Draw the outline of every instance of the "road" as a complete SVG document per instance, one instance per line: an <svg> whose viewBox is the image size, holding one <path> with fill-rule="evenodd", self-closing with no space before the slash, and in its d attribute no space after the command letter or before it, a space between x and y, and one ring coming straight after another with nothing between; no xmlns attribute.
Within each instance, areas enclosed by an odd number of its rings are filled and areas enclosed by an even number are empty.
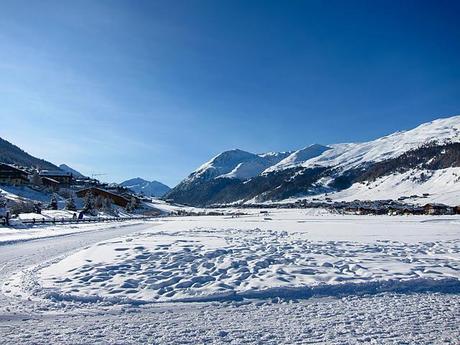
<svg viewBox="0 0 460 345"><path fill-rule="evenodd" d="M156 223L145 223L143 224L115 227L108 226L106 230L95 230L69 234L33 240L0 245L0 286L15 272L22 270L28 267L36 265L62 255L101 241L138 232L144 231L151 228ZM0 293L0 306L7 306L11 303L17 304L19 301L12 301L4 295ZM0 314L0 319L5 316Z"/></svg>

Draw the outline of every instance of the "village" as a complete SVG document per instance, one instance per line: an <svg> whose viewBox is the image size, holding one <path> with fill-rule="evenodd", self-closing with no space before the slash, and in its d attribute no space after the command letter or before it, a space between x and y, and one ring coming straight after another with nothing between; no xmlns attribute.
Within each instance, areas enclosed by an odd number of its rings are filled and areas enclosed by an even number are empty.
<svg viewBox="0 0 460 345"><path fill-rule="evenodd" d="M333 201L328 198L324 201L311 201L307 199L303 199L292 202L283 202L239 204L234 204L231 206L243 209L249 208L262 209L324 209L335 214L374 215L388 215L392 216L405 215L449 215L460 214L460 205L455 206L451 206L439 203L428 203L421 205L405 203L398 200L365 200L343 201ZM215 205L212 207L219 208L227 207L230 205Z"/></svg>
<svg viewBox="0 0 460 345"><path fill-rule="evenodd" d="M9 220L21 214L32 214L41 215L45 209L54 211L63 210L68 211L57 216L61 220L66 217L76 221L100 219L127 218L134 216L151 216L159 214L158 210L146 208L142 202L149 199L135 193L124 187L114 184L103 183L93 178L75 176L71 173L60 170L42 170L18 166L12 164L0 163L0 216L4 224L9 224ZM45 222L45 217L38 217L28 220L32 222ZM56 223L56 216L48 220Z"/></svg>

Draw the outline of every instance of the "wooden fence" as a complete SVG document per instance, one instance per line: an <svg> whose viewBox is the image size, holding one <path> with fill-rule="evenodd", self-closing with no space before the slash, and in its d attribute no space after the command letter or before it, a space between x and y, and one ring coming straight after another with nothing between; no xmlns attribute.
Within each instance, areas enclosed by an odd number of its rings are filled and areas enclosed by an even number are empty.
<svg viewBox="0 0 460 345"><path fill-rule="evenodd" d="M118 222L130 220L146 220L153 219L159 217L151 216L143 216L139 217L96 217L79 219L67 218L34 218L25 220L21 220L21 224L30 224L34 225L47 224L54 224L58 225L69 224L90 223L105 222ZM6 219L1 217L0 222L1 225L6 226Z"/></svg>

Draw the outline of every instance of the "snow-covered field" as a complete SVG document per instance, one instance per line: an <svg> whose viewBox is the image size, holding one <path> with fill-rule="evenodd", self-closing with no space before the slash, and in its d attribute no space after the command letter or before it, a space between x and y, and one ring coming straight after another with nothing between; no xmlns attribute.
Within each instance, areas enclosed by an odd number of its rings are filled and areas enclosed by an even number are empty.
<svg viewBox="0 0 460 345"><path fill-rule="evenodd" d="M39 310L61 324L72 343L85 343L86 336L100 343L202 343L353 343L403 343L424 344L441 343L454 344L460 337L460 292L460 216L442 217L416 216L405 217L332 215L320 210L271 210L267 214L254 209L249 215L237 217L219 216L165 218L140 232L134 232L121 237L108 238L83 248L51 256L5 277L1 291L8 300L40 306ZM48 321L40 314L37 318L31 317L27 324L37 329L37 340L31 333L30 343L63 340L61 331L50 330ZM10 342L22 339L9 329L6 333ZM17 321L13 316L7 323L13 327ZM5 330L1 323L5 316L0 314L0 331ZM72 329L79 323L80 335ZM136 335L121 332L131 328Z"/></svg>

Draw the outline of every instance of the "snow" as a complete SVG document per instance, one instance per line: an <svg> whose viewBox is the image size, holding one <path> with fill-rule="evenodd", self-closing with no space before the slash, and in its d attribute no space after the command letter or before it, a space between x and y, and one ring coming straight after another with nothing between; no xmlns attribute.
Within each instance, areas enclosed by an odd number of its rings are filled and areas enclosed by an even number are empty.
<svg viewBox="0 0 460 345"><path fill-rule="evenodd" d="M257 303L243 302L186 304L125 307L115 312L102 306L95 310L85 310L83 305L77 313L67 309L63 312L40 314L31 316L22 314L5 317L2 326L2 343L6 345L13 344L203 344L329 344L377 344L382 345L411 344L424 345L443 344L456 345L460 336L458 321L460 317L460 296L443 294L382 294L384 295L352 296L341 298L322 298L294 301L273 299Z"/></svg>
<svg viewBox="0 0 460 345"><path fill-rule="evenodd" d="M189 206L186 206L178 204L170 203L160 199L152 198L151 202L145 201L144 204L148 207L150 207L155 209L158 210L164 214L169 214L174 213L179 211L192 212L205 212L206 210L202 208L198 208Z"/></svg>
<svg viewBox="0 0 460 345"><path fill-rule="evenodd" d="M167 193L171 188L162 183L157 181L148 181L139 177L121 182L120 185L129 189L135 192L135 193L142 194L146 196L156 197L160 197Z"/></svg>
<svg viewBox="0 0 460 345"><path fill-rule="evenodd" d="M12 200L19 201L23 199L27 199L44 203L45 202L49 202L52 194L41 191L25 186L2 185L0 188L0 194L4 195L7 198Z"/></svg>
<svg viewBox="0 0 460 345"><path fill-rule="evenodd" d="M376 162L397 157L406 152L412 149L418 148L424 144L435 142L440 144L445 143L453 143L460 142L460 115L442 119L438 119L431 122L425 123L411 130L398 132L372 141L361 143L350 143L327 145L333 149L328 150L316 157L299 162L294 158L292 158L292 164L286 164L291 162L288 156L285 163L268 168L265 172L297 166L308 167L319 166L330 167L332 166L344 169L350 169L367 162Z"/></svg>
<svg viewBox="0 0 460 345"><path fill-rule="evenodd" d="M293 203L299 200L322 200L329 199L333 201L378 200L396 200L403 197L405 202L412 204L424 205L428 203L440 203L452 206L460 205L460 167L454 167L445 169L433 170L411 169L403 173L396 173L378 178L374 181L368 182L355 183L347 189L335 192L327 186L333 180L329 178L325 178L319 181L315 185L318 191L322 189L326 192L313 195L290 198L279 201L279 203ZM246 202L249 204L256 202L255 198Z"/></svg>
<svg viewBox="0 0 460 345"><path fill-rule="evenodd" d="M63 344L108 343L136 344L142 343L281 344L305 343L318 344L455 344L460 337L460 259L459 216L347 216L330 214L322 210L244 210L248 215L238 217L220 216L162 218L162 222L149 222L132 229L128 227L4 245L0 253L0 326L3 344L59 343Z"/></svg>
<svg viewBox="0 0 460 345"><path fill-rule="evenodd" d="M85 176L76 170L65 164L61 164L60 166L59 164L59 168L65 172L70 173L75 177L80 178L84 178Z"/></svg>
<svg viewBox="0 0 460 345"><path fill-rule="evenodd" d="M27 241L45 238L69 235L71 234L95 231L100 230L104 230L108 228L114 228L127 227L139 224L143 224L145 221L137 219L125 220L123 222L101 223L82 223L66 225L33 225L26 227L0 227L0 246L11 243L18 242ZM45 215L29 214L22 214L20 219L29 219L36 218L38 222ZM69 211L50 211L44 218L53 218L53 216Z"/></svg>
<svg viewBox="0 0 460 345"><path fill-rule="evenodd" d="M216 156L193 172L186 180L186 181L190 182L198 178L203 179L223 178L221 177L240 179L244 180L256 176L269 167L277 163L290 154L290 152L273 152L261 154L258 155L237 149L226 151Z"/></svg>
<svg viewBox="0 0 460 345"><path fill-rule="evenodd" d="M439 119L423 124L411 130L397 132L368 142L333 144L325 146L314 144L293 152L272 152L258 155L237 149L226 151L216 156L193 172L188 180L199 178L210 179L220 177L247 179L263 173L295 167L311 167L318 166L329 167L333 166L348 169L356 167L367 162L376 162L396 157L410 150L415 149L425 144L435 142L439 144L460 142L460 115L447 118Z"/></svg>
<svg viewBox="0 0 460 345"><path fill-rule="evenodd" d="M405 217L311 216L300 210L278 210L268 215L257 213L237 218L225 217L187 217L170 220L144 233L103 242L80 251L26 277L39 275L33 295L50 298L70 300L101 300L115 302L149 303L175 301L188 301L233 300L237 298L260 298L322 296L333 296L343 294L394 291L435 291L452 288L460 290L460 255L458 235L460 217Z"/></svg>
<svg viewBox="0 0 460 345"><path fill-rule="evenodd" d="M367 200L386 200L391 199L395 200L402 196L409 197L415 195L419 197L408 199L413 203L423 204L430 203L440 203L455 206L460 204L460 168L456 167L431 171L427 170L416 170L412 169L403 173L397 173L379 178L375 181L367 184L361 183L355 183L348 189L335 193L327 194L330 199L338 201ZM425 198L422 194L428 194Z"/></svg>
<svg viewBox="0 0 460 345"><path fill-rule="evenodd" d="M269 168L269 171L289 168L313 158L319 156L332 148L317 144L313 144L302 149L294 152L290 155L275 165Z"/></svg>

